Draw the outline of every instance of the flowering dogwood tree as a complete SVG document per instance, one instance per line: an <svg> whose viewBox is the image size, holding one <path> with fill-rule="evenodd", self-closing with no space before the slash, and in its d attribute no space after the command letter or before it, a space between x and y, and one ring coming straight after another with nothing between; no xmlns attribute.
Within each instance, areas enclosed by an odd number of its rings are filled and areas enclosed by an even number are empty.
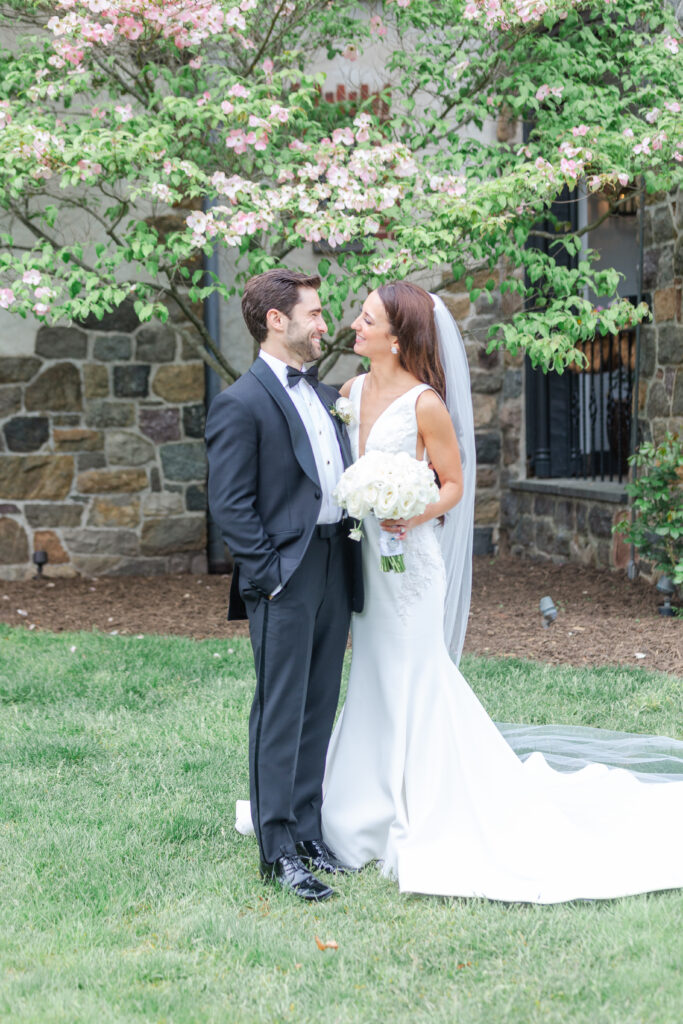
<svg viewBox="0 0 683 1024"><path fill-rule="evenodd" d="M514 320L491 331L511 349L525 348L534 363L561 369L576 358L575 345L594 336L596 330L614 331L647 315L644 306L637 310L618 298L618 274L594 269L598 254L586 249L582 240L598 223L575 228L550 213L551 201L567 189L576 198L576 186L611 198L601 220L633 197L628 187L653 192L675 188L683 179L683 67L678 28L670 4L646 0L600 0L470 0L466 3L432 5L426 0L397 0L403 8L398 19L403 45L395 46L392 65L400 80L407 107L403 134L420 166L420 153L439 147L431 165L439 167L426 198L430 232L453 232L455 277L464 274L468 259L508 268L501 289L517 289L525 298L525 308ZM465 128L481 128L487 116L524 127L524 141L488 144L461 134ZM615 295L609 309L595 310L591 296ZM407 251L413 248L411 233L421 230L415 220L401 236ZM411 116L411 103L419 98L426 113L418 118ZM525 269L525 281L515 280L514 268ZM444 254L445 246L435 246L434 259ZM544 248L532 244L542 238Z"/></svg>
<svg viewBox="0 0 683 1024"><path fill-rule="evenodd" d="M237 373L204 325L196 303L215 291L227 296L235 283L208 280L197 259L220 245L234 250L243 273L259 272L312 242L324 243L335 256L319 260L324 302L337 319L348 295L418 270L450 268L460 278L472 264L503 268L502 289L516 289L532 301L491 342L526 348L534 362L559 368L582 357L576 346L602 326L610 331L645 314L618 297L618 274L596 269L577 232L556 222L547 252L528 246L561 189L584 181L589 190L610 190L616 206L620 188L642 181L650 191L674 187L683 175L682 70L676 23L667 7L644 0L442 0L386 0L365 13L346 0L0 0L0 27L6 47L0 54L0 204L4 210L0 259L0 307L42 319L100 317L131 298L140 319L165 318L172 299L196 327L206 361L229 380ZM325 72L311 73L313 55L343 62L359 59L374 37L388 47L385 100L390 114L380 117L370 98L352 103L322 103ZM529 125L524 142L485 143L473 129L497 117ZM610 308L597 314L586 294L616 295ZM561 266L558 249L582 256L574 270Z"/></svg>

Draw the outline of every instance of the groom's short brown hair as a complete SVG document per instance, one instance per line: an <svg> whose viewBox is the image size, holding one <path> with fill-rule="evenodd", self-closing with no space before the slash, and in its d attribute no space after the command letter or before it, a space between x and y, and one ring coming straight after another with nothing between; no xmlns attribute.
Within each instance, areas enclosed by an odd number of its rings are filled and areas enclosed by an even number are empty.
<svg viewBox="0 0 683 1024"><path fill-rule="evenodd" d="M318 289L321 282L317 275L309 275L284 268L274 268L251 278L247 281L242 298L242 313L247 326L254 339L260 344L265 340L268 330L266 316L269 310L276 309L288 317L299 300L299 289L304 288Z"/></svg>

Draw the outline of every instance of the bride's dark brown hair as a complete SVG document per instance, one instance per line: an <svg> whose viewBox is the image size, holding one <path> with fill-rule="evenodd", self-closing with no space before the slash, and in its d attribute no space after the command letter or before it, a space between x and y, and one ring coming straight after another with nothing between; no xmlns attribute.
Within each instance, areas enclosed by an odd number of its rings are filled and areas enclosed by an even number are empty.
<svg viewBox="0 0 683 1024"><path fill-rule="evenodd" d="M445 400L445 376L439 355L437 334L434 316L434 303L429 294L417 285L404 281L396 281L380 286L376 291L384 306L392 333L399 341L399 362L401 366L419 380L429 385Z"/></svg>

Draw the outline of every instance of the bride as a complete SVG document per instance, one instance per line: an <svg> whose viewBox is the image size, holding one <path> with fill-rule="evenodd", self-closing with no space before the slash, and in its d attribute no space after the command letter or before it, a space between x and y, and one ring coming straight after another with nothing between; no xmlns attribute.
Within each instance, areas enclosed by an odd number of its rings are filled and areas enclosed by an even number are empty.
<svg viewBox="0 0 683 1024"><path fill-rule="evenodd" d="M533 729L510 728L505 736L486 713L457 668L469 607L475 462L472 411L467 362L459 332L442 301L410 283L397 282L370 293L355 324L355 351L370 360L370 371L343 386L356 414L349 430L355 459L372 450L406 453L432 463L440 482L440 500L410 521L364 520L363 564L366 608L352 622L353 654L347 697L328 751L322 814L324 841L354 868L377 859L384 873L397 879L402 891L547 903L583 898L605 898L683 885L683 780L648 785L638 773L593 762L575 771L555 771L540 751L522 761L515 751L533 749ZM634 752L660 745L678 764L683 743L606 733L602 744L596 730L555 728L556 764L570 748L588 750L595 761L609 759L605 750L630 741ZM380 571L379 529L394 533L403 540L406 570L403 574Z"/></svg>

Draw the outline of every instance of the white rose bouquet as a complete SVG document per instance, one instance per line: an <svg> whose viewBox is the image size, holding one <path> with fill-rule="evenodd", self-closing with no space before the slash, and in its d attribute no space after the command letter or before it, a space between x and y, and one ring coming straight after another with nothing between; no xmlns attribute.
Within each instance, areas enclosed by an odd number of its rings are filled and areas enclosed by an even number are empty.
<svg viewBox="0 0 683 1024"><path fill-rule="evenodd" d="M344 472L333 494L335 500L354 519L361 520L373 512L379 520L409 518L423 513L427 505L438 500L439 492L433 472L426 462L420 461L403 452L395 454L378 451L369 451ZM383 571L405 572L402 542L395 535L380 530L381 567ZM350 534L355 539L360 539L360 528L356 527Z"/></svg>

